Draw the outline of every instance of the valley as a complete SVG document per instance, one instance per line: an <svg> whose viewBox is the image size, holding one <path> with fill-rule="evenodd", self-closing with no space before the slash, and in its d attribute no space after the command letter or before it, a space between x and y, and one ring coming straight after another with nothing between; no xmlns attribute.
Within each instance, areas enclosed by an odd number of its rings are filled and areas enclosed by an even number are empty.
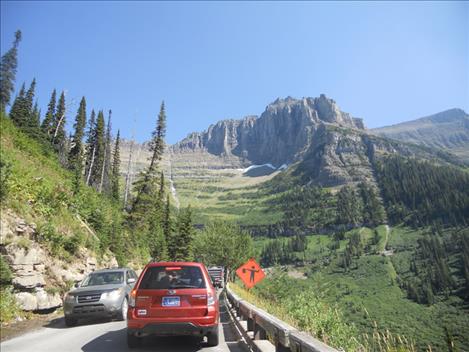
<svg viewBox="0 0 469 352"><path fill-rule="evenodd" d="M293 296L304 290L319 291L322 299L343 312L345 321L354 325L360 335L360 341L368 341L366 336L388 331L395 338L405 338L419 350L443 350L450 339L460 350L469 350L467 308L468 287L464 277L464 238L468 239L469 207L467 188L469 184L462 130L454 130L454 114L450 113L450 123L443 124L446 113L437 114L440 123L438 133L450 141L460 141L452 144L431 143L423 137L420 146L421 129L409 138L393 134L386 129L367 130L362 122L341 111L333 100L322 96L297 100L292 98L278 99L267 107L260 117L221 121L202 133L193 133L179 143L168 147L163 162L165 174L171 177L179 205L193 209L195 223L201 226L214 221L235 222L252 233L259 260L265 267L277 267L278 273L254 290L261 298L273 303L284 298L279 292L287 291ZM431 265L432 257L423 258L419 251L433 235L445 249L443 266L451 279L444 289L435 282L440 269ZM420 120L409 125L416 130ZM298 131L309 131L304 135L297 135ZM431 269L414 269L420 266Z"/></svg>

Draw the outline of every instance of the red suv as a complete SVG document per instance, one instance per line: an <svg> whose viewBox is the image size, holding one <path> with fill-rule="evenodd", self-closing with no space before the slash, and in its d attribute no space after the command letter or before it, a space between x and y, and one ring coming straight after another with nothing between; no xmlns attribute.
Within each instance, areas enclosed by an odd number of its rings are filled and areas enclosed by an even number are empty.
<svg viewBox="0 0 469 352"><path fill-rule="evenodd" d="M127 323L127 341L130 348L140 346L141 338L148 335L169 336L178 335L207 336L208 346L218 346L219 305L216 291L212 284L206 267L202 263L188 262L160 262L156 263L149 263L142 272L130 296Z"/></svg>

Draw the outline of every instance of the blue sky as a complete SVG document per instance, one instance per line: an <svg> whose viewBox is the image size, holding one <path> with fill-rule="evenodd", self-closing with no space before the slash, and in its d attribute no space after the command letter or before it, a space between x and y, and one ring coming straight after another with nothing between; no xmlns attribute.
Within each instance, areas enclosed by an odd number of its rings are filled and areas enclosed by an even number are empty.
<svg viewBox="0 0 469 352"><path fill-rule="evenodd" d="M36 77L38 82L37 95L44 114L53 87L66 90L69 101L75 99L76 104L71 106L68 121L71 126L81 96L86 96L89 109L113 109L113 130L119 128L125 137L130 137L133 129L138 140L147 140L154 126L160 103L164 98L167 108L168 124L167 141L172 143L221 119L262 113L266 105L279 97L319 96L322 92L336 100L342 110L363 118L368 127L382 126L412 119L455 107L469 111L469 3L459 2L223 2L21 2L1 1L1 54L10 47L15 29L22 29L23 39L20 45L17 85Z"/></svg>

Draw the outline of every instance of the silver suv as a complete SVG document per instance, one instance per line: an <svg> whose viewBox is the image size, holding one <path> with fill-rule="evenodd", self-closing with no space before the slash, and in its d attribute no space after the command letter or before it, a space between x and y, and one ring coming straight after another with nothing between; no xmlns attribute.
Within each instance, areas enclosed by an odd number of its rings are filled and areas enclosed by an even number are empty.
<svg viewBox="0 0 469 352"><path fill-rule="evenodd" d="M115 268L94 271L84 278L81 282L76 284L74 289L70 290L64 297L64 306L65 324L68 326L75 326L79 318L116 318L123 321L127 318L128 300L131 291L137 279L137 275L132 269L126 268Z"/></svg>

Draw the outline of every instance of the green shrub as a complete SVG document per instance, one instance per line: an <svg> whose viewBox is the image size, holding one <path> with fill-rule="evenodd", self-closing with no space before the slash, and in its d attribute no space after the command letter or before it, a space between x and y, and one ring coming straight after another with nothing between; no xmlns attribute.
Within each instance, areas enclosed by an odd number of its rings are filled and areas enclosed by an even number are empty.
<svg viewBox="0 0 469 352"><path fill-rule="evenodd" d="M78 234L75 234L72 236L64 239L63 243L63 247L68 253L72 254L76 254L79 248L83 243L84 242L82 237Z"/></svg>
<svg viewBox="0 0 469 352"><path fill-rule="evenodd" d="M24 249L28 251L31 246L31 242L28 238L24 237L21 237L16 243L19 247Z"/></svg>
<svg viewBox="0 0 469 352"><path fill-rule="evenodd" d="M22 312L17 303L13 295L10 287L7 287L0 289L0 322L3 323L8 322L21 315Z"/></svg>
<svg viewBox="0 0 469 352"><path fill-rule="evenodd" d="M39 240L46 243L54 256L59 253L64 241L63 235L57 233L55 226L49 222L47 222L39 227Z"/></svg>
<svg viewBox="0 0 469 352"><path fill-rule="evenodd" d="M3 256L0 255L0 286L2 287L11 283L12 279L12 273L10 268L8 264L3 257Z"/></svg>
<svg viewBox="0 0 469 352"><path fill-rule="evenodd" d="M2 153L0 157L0 201L1 201L5 200L8 194L9 190L9 181L11 173L11 163L6 160L5 159L3 153Z"/></svg>

